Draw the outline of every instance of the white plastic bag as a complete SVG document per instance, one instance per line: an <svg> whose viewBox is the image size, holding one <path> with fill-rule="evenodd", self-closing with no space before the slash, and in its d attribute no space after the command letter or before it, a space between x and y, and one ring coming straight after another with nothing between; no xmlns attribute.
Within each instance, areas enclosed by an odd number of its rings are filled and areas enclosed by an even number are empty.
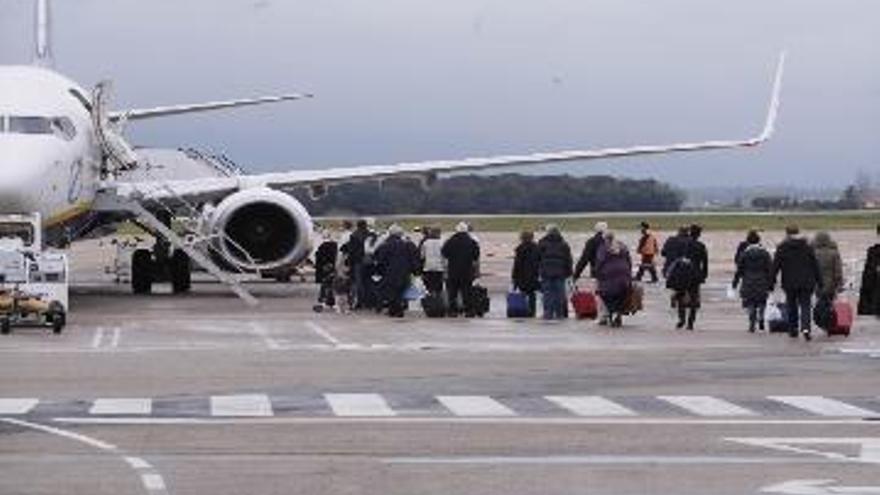
<svg viewBox="0 0 880 495"><path fill-rule="evenodd" d="M738 294L736 289L731 286L728 286L726 290L725 296L727 300L732 301L734 301L738 299Z"/></svg>

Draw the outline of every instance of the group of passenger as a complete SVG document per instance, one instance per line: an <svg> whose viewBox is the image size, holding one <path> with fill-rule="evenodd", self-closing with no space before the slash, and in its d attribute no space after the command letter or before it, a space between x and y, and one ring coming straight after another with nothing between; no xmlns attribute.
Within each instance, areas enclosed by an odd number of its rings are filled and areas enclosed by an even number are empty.
<svg viewBox="0 0 880 495"><path fill-rule="evenodd" d="M659 283L658 260L663 257L661 273L671 294L671 306L676 309L677 329L694 330L701 305L701 289L708 277L709 259L707 246L701 241L702 226L684 225L662 244L648 223L642 223L636 253L639 261L635 267L628 248L603 221L596 224L576 263L571 248L556 225L547 225L540 240L533 231L522 232L515 251L511 277L512 290L525 297L528 318L537 316L539 294L544 320L558 320L570 317L568 296L587 272L601 301L600 325L621 326L637 282L650 275L649 283ZM393 317L402 317L410 302L421 299L442 300L445 316L482 316L473 295L480 291L475 282L480 276L481 246L470 225L462 222L446 240L438 227L417 228L410 236L399 225L392 225L385 234L378 234L369 220L360 220L355 227L346 221L338 241L327 231L315 257L317 283L321 285L317 310L336 307L343 311L356 310L383 311ZM760 232L752 229L736 249L732 289L737 291L748 316L748 331L764 330L768 302L778 283L785 295L789 333L810 340L814 302L826 304L844 289L843 264L837 245L827 232L820 232L809 242L795 225L789 227L774 254L763 244ZM880 315L880 243L869 249L863 274L858 313ZM412 295L412 281L420 277L425 293Z"/></svg>

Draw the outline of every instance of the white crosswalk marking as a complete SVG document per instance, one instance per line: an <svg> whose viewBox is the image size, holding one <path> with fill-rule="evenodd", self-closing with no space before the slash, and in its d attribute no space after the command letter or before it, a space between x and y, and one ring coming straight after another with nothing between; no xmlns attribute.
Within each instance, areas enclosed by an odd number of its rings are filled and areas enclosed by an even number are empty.
<svg viewBox="0 0 880 495"><path fill-rule="evenodd" d="M488 396L438 396L435 398L454 414L458 416L466 416L473 417L484 416L488 417L511 416L516 416L515 412L503 404Z"/></svg>
<svg viewBox="0 0 880 495"><path fill-rule="evenodd" d="M592 417L611 416L634 416L638 414L628 408L610 400L600 396L545 396L546 399L554 403L578 416Z"/></svg>
<svg viewBox="0 0 880 495"><path fill-rule="evenodd" d="M857 417L876 416L876 412L861 408L841 401L820 396L769 396L768 399L783 403L818 415L827 416L852 417Z"/></svg>
<svg viewBox="0 0 880 495"><path fill-rule="evenodd" d="M382 396L378 394L325 394L324 396L336 416L369 416L373 417L378 416L396 416L395 411L390 407Z"/></svg>
<svg viewBox="0 0 880 495"><path fill-rule="evenodd" d="M152 400L147 398L98 398L94 402L88 413L95 415L149 415L152 411Z"/></svg>
<svg viewBox="0 0 880 495"><path fill-rule="evenodd" d="M273 416L273 411L271 403L267 395L261 394L246 395L211 396L211 416L237 417L258 417Z"/></svg>
<svg viewBox="0 0 880 495"><path fill-rule="evenodd" d="M8 415L25 414L32 410L39 403L38 399L26 398L28 399L0 399L0 415Z"/></svg>
<svg viewBox="0 0 880 495"><path fill-rule="evenodd" d="M658 396L658 399L665 401L684 409L694 414L702 416L752 416L756 414L752 411L727 401L710 396Z"/></svg>

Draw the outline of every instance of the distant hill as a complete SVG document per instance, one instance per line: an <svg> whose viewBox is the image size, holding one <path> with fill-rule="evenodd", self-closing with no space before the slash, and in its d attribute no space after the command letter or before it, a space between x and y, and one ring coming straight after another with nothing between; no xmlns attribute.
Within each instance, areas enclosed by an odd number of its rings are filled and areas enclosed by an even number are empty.
<svg viewBox="0 0 880 495"><path fill-rule="evenodd" d="M400 180L386 181L383 187L376 183L349 184L332 187L327 195L319 200L311 200L305 192L296 193L297 197L316 215L357 214L366 215L419 214L544 214L582 212L613 212L644 211L665 212L680 211L684 201L684 195L670 186L654 180L619 179L607 176L576 177L568 176L529 176L514 174L491 176L458 176L441 179L426 190L415 180Z"/></svg>

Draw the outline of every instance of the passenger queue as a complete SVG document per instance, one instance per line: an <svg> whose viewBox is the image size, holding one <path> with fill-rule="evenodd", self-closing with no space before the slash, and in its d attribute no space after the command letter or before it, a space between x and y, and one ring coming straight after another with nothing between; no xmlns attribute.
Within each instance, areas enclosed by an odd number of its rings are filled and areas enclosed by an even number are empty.
<svg viewBox="0 0 880 495"><path fill-rule="evenodd" d="M622 327L624 317L642 310L643 289L641 283L646 274L650 276L648 283L658 283L662 274L676 318L675 328L695 330L701 303L701 289L709 275L709 254L699 225L682 226L662 244L648 223L641 223L639 239L634 255L605 222L598 222L575 263L571 248L556 225L547 225L540 239L531 231L522 232L512 257L511 290L507 297L507 315L512 318L537 318L540 298L543 320L568 319L570 308L579 319L597 319L600 325ZM481 245L471 226L461 221L449 237L436 227L421 228L408 235L399 225L391 225L383 235L376 231L374 222L364 219L354 225L344 221L342 232L336 236L326 229L315 253L315 278L320 287L316 311L373 311L400 318L413 304L419 304L427 317L480 317L489 311L489 292L477 282L480 278ZM738 246L733 260L736 268L729 293L738 295L746 312L748 332L767 329L810 340L814 324L831 333L848 333L855 311L836 296L844 290L843 263L836 243L827 232L819 232L809 241L794 224L785 229L785 237L772 254L757 230L751 230ZM880 242L869 249L863 273L857 314L880 316ZM778 284L785 296L784 302L770 301ZM592 283L582 289L579 282L586 272ZM659 275L657 267L660 256L663 260Z"/></svg>

